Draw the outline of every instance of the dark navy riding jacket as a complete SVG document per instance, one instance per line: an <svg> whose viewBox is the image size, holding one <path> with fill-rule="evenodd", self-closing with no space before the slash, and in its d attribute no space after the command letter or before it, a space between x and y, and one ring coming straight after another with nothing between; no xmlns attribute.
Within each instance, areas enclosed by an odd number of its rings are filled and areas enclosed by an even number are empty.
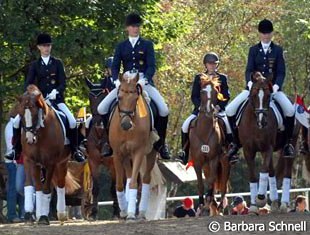
<svg viewBox="0 0 310 235"><path fill-rule="evenodd" d="M29 85L33 84L37 86L42 93L45 98L54 88L60 93L56 97L55 103L64 103L64 93L66 86L66 77L63 64L61 60L57 59L58 58L51 57L47 65L43 62L41 56L40 59L32 62L29 69L26 80L24 84L24 90L26 90Z"/></svg>
<svg viewBox="0 0 310 235"><path fill-rule="evenodd" d="M136 69L140 72L144 73L144 75L150 84L154 85L153 81L153 77L155 73L156 68L155 67L155 54L153 44L151 41L139 37L139 38L134 47L133 47L128 39L118 44L115 50L115 52L112 67L112 76L114 81L118 79L119 74L121 65L122 63L124 72Z"/></svg>
<svg viewBox="0 0 310 235"><path fill-rule="evenodd" d="M194 79L192 90L191 99L195 107L192 113L197 115L201 101L200 96L201 87L200 78L201 74L197 74ZM225 108L230 98L230 94L229 89L227 82L227 75L216 72L216 73L218 76L221 83L220 87L220 91L223 95L226 100L224 101L218 100L217 106L218 104L222 110L225 110Z"/></svg>
<svg viewBox="0 0 310 235"><path fill-rule="evenodd" d="M271 76L273 84L277 84L281 89L284 81L286 72L285 63L283 55L283 49L279 46L271 42L270 46L265 55L261 42L251 47L249 51L247 65L245 74L246 82L251 81L251 73L256 72L256 71L261 72L264 77L268 77Z"/></svg>

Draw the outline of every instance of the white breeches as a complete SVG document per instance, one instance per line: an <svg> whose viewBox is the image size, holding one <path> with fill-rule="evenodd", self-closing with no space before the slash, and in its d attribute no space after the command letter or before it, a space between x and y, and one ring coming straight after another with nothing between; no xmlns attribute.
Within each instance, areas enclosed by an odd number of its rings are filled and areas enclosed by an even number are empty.
<svg viewBox="0 0 310 235"><path fill-rule="evenodd" d="M227 115L227 116L231 117L235 115L236 115L236 113L241 104L247 99L249 95L249 91L247 90L243 90L239 95L226 106L225 111Z"/></svg>
<svg viewBox="0 0 310 235"><path fill-rule="evenodd" d="M189 129L189 126L192 120L194 120L197 116L195 114L191 114L184 122L182 126L182 132L184 133L188 133Z"/></svg>
<svg viewBox="0 0 310 235"><path fill-rule="evenodd" d="M156 105L158 109L159 113L160 117L164 117L168 116L169 112L169 111L168 107L163 98L156 88L150 85L145 85L143 88L148 94ZM98 110L99 114L104 115L108 113L113 100L117 99L117 89L115 89L110 92L98 106Z"/></svg>
<svg viewBox="0 0 310 235"><path fill-rule="evenodd" d="M279 91L273 94L273 99L280 105L282 110L285 117L293 117L295 113L294 105L293 105L287 97L282 91Z"/></svg>
<svg viewBox="0 0 310 235"><path fill-rule="evenodd" d="M75 118L68 108L64 103L61 103L57 104L58 108L63 112L64 112L68 120L70 129L76 128L77 122L76 124L76 120Z"/></svg>
<svg viewBox="0 0 310 235"><path fill-rule="evenodd" d="M14 119L12 118L11 117L5 128L5 137L6 149L6 153L8 153L12 151L13 147L12 143L13 133L13 127Z"/></svg>

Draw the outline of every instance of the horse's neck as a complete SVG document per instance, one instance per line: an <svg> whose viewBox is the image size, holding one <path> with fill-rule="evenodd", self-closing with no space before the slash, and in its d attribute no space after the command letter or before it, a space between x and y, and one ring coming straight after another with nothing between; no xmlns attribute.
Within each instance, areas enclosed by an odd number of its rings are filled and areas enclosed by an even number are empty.
<svg viewBox="0 0 310 235"><path fill-rule="evenodd" d="M215 119L213 115L212 116L208 116L203 113L199 113L197 120L197 126L200 128L206 129L206 128L210 129L208 128L213 127L215 126Z"/></svg>

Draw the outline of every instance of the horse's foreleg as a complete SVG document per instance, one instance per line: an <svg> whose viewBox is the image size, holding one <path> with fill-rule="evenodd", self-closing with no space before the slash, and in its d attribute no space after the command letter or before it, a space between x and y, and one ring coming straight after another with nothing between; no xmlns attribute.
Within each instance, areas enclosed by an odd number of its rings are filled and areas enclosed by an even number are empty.
<svg viewBox="0 0 310 235"><path fill-rule="evenodd" d="M147 156L146 163L146 168L143 176L143 180L141 193L141 197L139 205L139 216L141 219L145 219L145 213L146 213L149 201L150 193L150 189L151 173L155 163L156 159L156 152L155 150L151 150L153 151Z"/></svg>
<svg viewBox="0 0 310 235"><path fill-rule="evenodd" d="M34 163L28 159L26 157L24 162L25 174L25 179L24 194L24 198L25 218L25 222L28 223L33 223L34 219L33 215L34 205L34 195L35 189L32 183L32 174L34 166Z"/></svg>
<svg viewBox="0 0 310 235"><path fill-rule="evenodd" d="M67 218L66 211L65 192L65 179L67 172L67 162L64 162L56 166L57 180L57 185L56 189L57 193L57 214L58 220L63 221L65 221Z"/></svg>
<svg viewBox="0 0 310 235"><path fill-rule="evenodd" d="M95 158L89 158L88 161L92 177L92 182L93 180L92 187L92 197L90 201L90 214L87 215L87 218L91 220L95 220L97 219L98 209L98 196L100 191L99 184L99 168L100 166L98 162L96 162ZM112 182L113 185L114 183L114 189L115 187L115 183L117 182Z"/></svg>
<svg viewBox="0 0 310 235"><path fill-rule="evenodd" d="M124 169L122 163L120 158L119 160L119 156L113 155L114 165L116 173L116 191L119 207L121 211L120 212L120 216L121 218L125 218L127 215L127 202L124 190L124 186L123 182L124 178Z"/></svg>
<svg viewBox="0 0 310 235"><path fill-rule="evenodd" d="M36 195L35 193L36 211L36 218L39 219L42 214L42 205L43 185L41 179L41 166L33 164L33 176L35 183Z"/></svg>
<svg viewBox="0 0 310 235"><path fill-rule="evenodd" d="M129 188L132 176L132 167L131 162L129 158L127 158L123 160L123 165L125 170L126 180L126 184L125 191L126 199L128 202L129 192Z"/></svg>
<svg viewBox="0 0 310 235"><path fill-rule="evenodd" d="M268 186L268 182L269 170L270 166L272 163L273 150L271 145L267 151L262 153L263 161L259 177L259 188L256 202L259 207L263 207L266 205L267 201L266 195ZM274 175L274 170L270 173Z"/></svg>
<svg viewBox="0 0 310 235"><path fill-rule="evenodd" d="M281 205L280 210L282 213L286 213L288 210L288 205L290 201L290 196L291 180L291 176L293 164L293 159L289 158L284 158L285 163L284 172L284 176L282 186L282 191L283 189L281 200Z"/></svg>
<svg viewBox="0 0 310 235"><path fill-rule="evenodd" d="M40 224L49 225L49 219L48 217L50 205L51 195L51 182L55 168L55 165L48 165L46 168L46 177L45 181L43 185L43 192L41 202L41 214L40 218L38 222Z"/></svg>
<svg viewBox="0 0 310 235"><path fill-rule="evenodd" d="M136 209L136 205L138 186L138 174L139 174L143 159L143 158L147 158L146 157L144 153L144 149L141 149L140 151L133 154L132 173L132 175L129 187L128 200L128 210L127 208L128 215L127 219L135 219Z"/></svg>
<svg viewBox="0 0 310 235"><path fill-rule="evenodd" d="M199 203L199 206L203 206L204 204L204 187L202 175L202 167L199 162L195 161L194 164L194 168L196 173L198 186Z"/></svg>
<svg viewBox="0 0 310 235"><path fill-rule="evenodd" d="M270 193L271 207L271 211L277 211L278 209L278 197L277 186L277 182L275 174L275 172L273 164L273 160L271 159L269 163L269 185Z"/></svg>
<svg viewBox="0 0 310 235"><path fill-rule="evenodd" d="M243 149L245 158L247 162L249 175L250 185L251 200L251 204L250 211L256 213L258 209L257 210L256 203L256 199L258 192L258 182L255 171L255 157L256 153L251 151L244 147Z"/></svg>

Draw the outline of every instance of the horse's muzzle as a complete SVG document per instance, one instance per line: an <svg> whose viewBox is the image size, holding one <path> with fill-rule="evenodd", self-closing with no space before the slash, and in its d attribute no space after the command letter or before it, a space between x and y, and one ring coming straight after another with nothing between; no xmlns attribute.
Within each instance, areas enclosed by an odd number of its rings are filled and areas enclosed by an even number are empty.
<svg viewBox="0 0 310 235"><path fill-rule="evenodd" d="M27 133L26 131L26 140L28 144L36 144L37 142L37 138L36 137L32 132L28 131Z"/></svg>
<svg viewBox="0 0 310 235"><path fill-rule="evenodd" d="M122 119L121 124L121 128L125 131L126 131L130 130L133 126L131 118L128 116L124 116Z"/></svg>

